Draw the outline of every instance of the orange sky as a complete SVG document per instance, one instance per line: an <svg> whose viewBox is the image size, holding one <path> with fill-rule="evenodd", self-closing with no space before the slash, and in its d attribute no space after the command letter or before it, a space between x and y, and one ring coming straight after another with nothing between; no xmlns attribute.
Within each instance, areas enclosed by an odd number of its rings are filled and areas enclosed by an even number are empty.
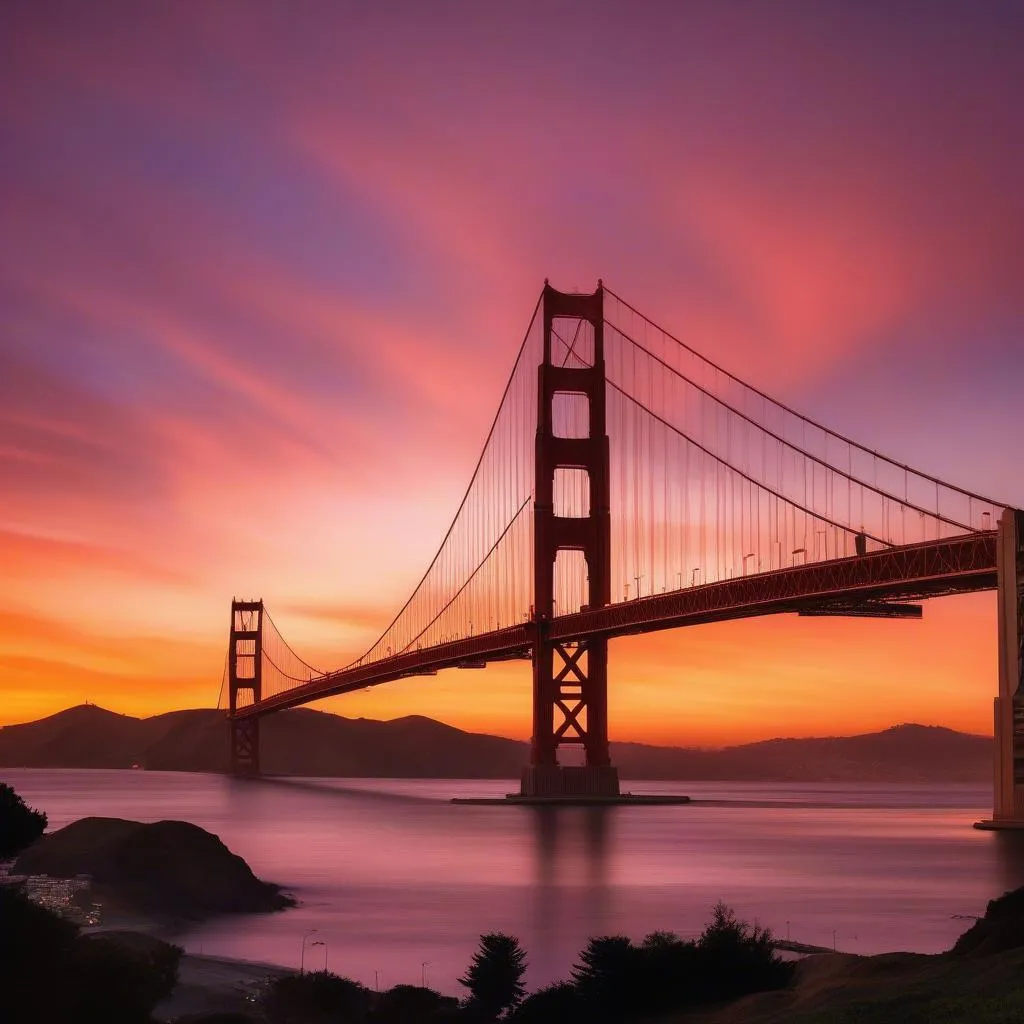
<svg viewBox="0 0 1024 1024"><path fill-rule="evenodd" d="M1024 225L1019 14L964 9L919 14L792 5L784 15L654 6L639 20L626 4L545 10L543 33L528 6L389 5L350 18L327 6L304 20L271 3L241 14L220 4L148 9L114 3L98 8L18 4L0 35L0 151L0 654L0 723L28 720L86 700L135 715L214 703L221 676L231 595L263 597L284 634L313 664L334 668L369 646L420 577L459 502L543 278L562 288L592 288L599 276L641 309L741 376L862 442L975 491L1024 505L1019 439L1024 436ZM612 738L714 744L779 735L849 733L909 720L989 732L995 681L995 599L985 595L931 602L922 622L769 618L612 642ZM465 727L525 737L529 730L529 671L518 664L402 682L325 703L345 715L428 714Z"/></svg>

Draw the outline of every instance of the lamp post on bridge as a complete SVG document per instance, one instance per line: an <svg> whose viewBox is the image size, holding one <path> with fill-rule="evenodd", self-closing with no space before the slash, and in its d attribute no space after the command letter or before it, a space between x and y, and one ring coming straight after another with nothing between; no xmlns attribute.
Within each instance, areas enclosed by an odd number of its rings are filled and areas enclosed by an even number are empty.
<svg viewBox="0 0 1024 1024"><path fill-rule="evenodd" d="M746 575L747 567L747 561L752 558L756 558L756 553L752 552L743 556L743 571Z"/></svg>

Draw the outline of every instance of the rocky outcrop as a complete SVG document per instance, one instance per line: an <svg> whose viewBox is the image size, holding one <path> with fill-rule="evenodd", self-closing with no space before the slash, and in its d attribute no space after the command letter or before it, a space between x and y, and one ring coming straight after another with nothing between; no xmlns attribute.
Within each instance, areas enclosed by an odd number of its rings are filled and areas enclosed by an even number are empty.
<svg viewBox="0 0 1024 1024"><path fill-rule="evenodd" d="M984 917L977 920L975 924L960 936L952 950L953 954L965 954L969 953L990 954L1024 946L1024 888L1017 888L989 902Z"/></svg>
<svg viewBox="0 0 1024 1024"><path fill-rule="evenodd" d="M294 903L274 885L259 880L241 857L231 852L218 837L191 823L171 820L147 824L115 818L86 817L40 839L19 857L13 869L16 874L68 877L84 874L91 876L96 897L108 905L131 911L173 918L198 918L220 913L275 911Z"/></svg>

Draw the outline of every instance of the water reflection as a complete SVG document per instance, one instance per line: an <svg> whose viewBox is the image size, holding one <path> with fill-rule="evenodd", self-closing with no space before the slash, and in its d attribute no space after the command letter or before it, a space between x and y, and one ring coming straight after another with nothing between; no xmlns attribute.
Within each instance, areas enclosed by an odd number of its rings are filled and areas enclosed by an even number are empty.
<svg viewBox="0 0 1024 1024"><path fill-rule="evenodd" d="M432 984L452 993L482 931L501 930L517 935L529 953L531 987L564 977L589 936L621 933L637 939L658 928L696 935L716 900L726 899L741 915L808 942L831 946L833 930L840 948L866 953L899 948L930 952L948 948L965 926L961 915L981 914L987 900L1024 883L1024 835L975 832L970 823L986 814L988 787L691 783L694 805L673 807L590 807L456 806L451 795L499 796L508 783L423 780L234 780L216 776L147 772L5 771L4 775L31 804L46 809L55 828L89 813L140 819L185 818L217 834L263 878L283 884L301 903L283 914L212 920L178 937L189 950L297 966L302 932L315 927L330 944L332 967L371 985L378 970L384 984L418 980L421 961L429 961ZM653 783L644 790L676 792L679 785Z"/></svg>

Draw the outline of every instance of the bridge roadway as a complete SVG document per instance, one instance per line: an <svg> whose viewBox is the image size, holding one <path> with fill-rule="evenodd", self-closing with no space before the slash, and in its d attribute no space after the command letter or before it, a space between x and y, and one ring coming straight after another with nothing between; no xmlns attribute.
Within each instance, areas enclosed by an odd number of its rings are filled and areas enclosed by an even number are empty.
<svg viewBox="0 0 1024 1024"><path fill-rule="evenodd" d="M761 615L828 610L856 612L856 605L874 601L911 600L997 588L996 533L992 530L906 546L898 546L858 556L799 565L676 590L553 618L546 625L550 638L568 640L589 636L613 637ZM529 658L537 623L528 622L331 672L235 711L238 719L261 716L315 700L452 667L479 667L482 662Z"/></svg>

